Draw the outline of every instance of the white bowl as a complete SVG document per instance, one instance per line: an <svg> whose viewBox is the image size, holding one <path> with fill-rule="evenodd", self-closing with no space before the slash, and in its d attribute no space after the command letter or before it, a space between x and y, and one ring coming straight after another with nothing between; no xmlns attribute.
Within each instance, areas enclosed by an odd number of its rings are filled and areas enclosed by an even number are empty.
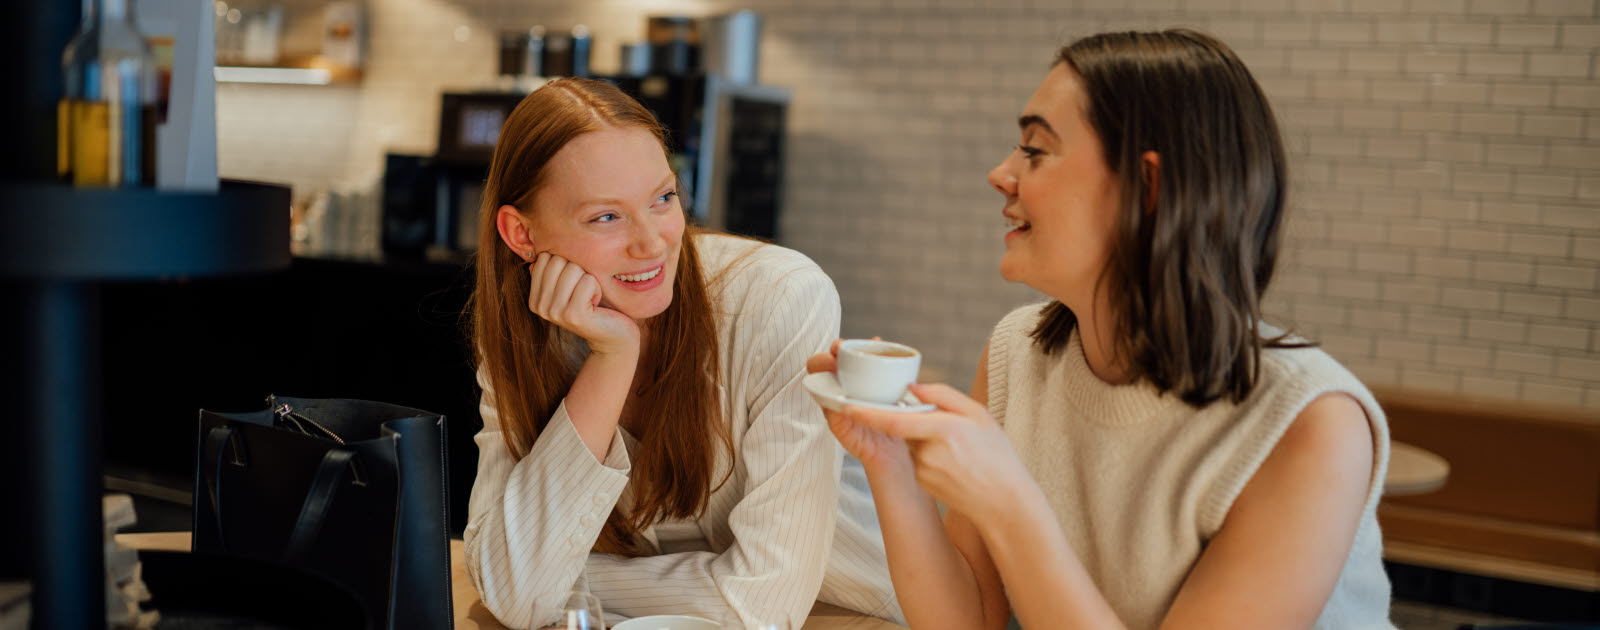
<svg viewBox="0 0 1600 630"><path fill-rule="evenodd" d="M610 630L720 630L723 626L718 623L698 617L677 615L651 615L627 620L612 626Z"/></svg>

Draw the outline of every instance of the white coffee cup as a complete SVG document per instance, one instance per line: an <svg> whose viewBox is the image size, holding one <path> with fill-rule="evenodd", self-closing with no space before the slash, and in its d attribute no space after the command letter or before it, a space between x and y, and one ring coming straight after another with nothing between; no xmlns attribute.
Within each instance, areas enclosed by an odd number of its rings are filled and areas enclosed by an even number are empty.
<svg viewBox="0 0 1600 630"><path fill-rule="evenodd" d="M840 342L837 355L837 378L847 397L857 400L883 404L897 404L904 395L908 386L916 380L920 366L921 355L917 350L904 344L866 339L852 339Z"/></svg>

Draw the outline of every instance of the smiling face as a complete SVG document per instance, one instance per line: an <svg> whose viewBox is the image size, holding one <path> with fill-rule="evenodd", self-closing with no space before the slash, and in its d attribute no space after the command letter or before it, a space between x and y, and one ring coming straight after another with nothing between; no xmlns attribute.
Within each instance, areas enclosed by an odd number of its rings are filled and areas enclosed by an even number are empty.
<svg viewBox="0 0 1600 630"><path fill-rule="evenodd" d="M534 251L550 252L577 264L600 282L603 306L613 308L639 321L661 314L670 304L685 228L685 216L678 199L676 177L668 165L660 140L646 128L610 126L580 135L564 145L550 162L528 212L519 213Z"/></svg>
<svg viewBox="0 0 1600 630"><path fill-rule="evenodd" d="M1006 251L1001 262L1001 274L1007 281L1024 283L1075 308L1089 305L1111 249L1119 205L1119 181L1106 164L1100 139L1087 119L1088 101L1079 78L1066 64L1056 64L1031 96L1020 119L1021 144L988 174L989 184L1006 197L1003 212L1009 230L1005 236Z"/></svg>

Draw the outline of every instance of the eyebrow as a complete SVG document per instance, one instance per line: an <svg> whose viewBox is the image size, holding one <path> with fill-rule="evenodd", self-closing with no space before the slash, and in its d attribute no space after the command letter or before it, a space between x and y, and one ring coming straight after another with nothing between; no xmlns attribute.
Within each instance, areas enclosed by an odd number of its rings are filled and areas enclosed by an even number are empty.
<svg viewBox="0 0 1600 630"><path fill-rule="evenodd" d="M1036 126L1053 136L1058 136L1048 122L1042 116L1035 114L1026 114L1018 118L1018 126L1024 130L1031 126Z"/></svg>
<svg viewBox="0 0 1600 630"><path fill-rule="evenodd" d="M595 198L580 202L574 207L578 212L588 207L598 205L625 205L622 200L614 198ZM658 190L667 186L675 180L676 173L670 173L663 178L656 188Z"/></svg>

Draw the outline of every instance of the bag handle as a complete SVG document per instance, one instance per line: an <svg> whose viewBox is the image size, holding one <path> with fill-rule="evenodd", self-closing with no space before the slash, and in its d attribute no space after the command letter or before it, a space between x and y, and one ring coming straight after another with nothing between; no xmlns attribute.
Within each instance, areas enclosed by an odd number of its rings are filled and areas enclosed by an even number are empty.
<svg viewBox="0 0 1600 630"><path fill-rule="evenodd" d="M322 458L306 496L283 554L283 562L295 564L301 561L316 540L339 488L345 485L355 469L355 455L352 451L343 449L329 449ZM365 485L357 474L355 479L348 482L358 485Z"/></svg>
<svg viewBox="0 0 1600 630"><path fill-rule="evenodd" d="M330 449L325 453L318 466L282 555L285 562L294 563L302 559L317 538L339 487L348 482L357 485L366 485L358 471L354 452L343 449ZM222 487L223 467L229 464L245 466L243 449L235 442L236 438L233 430L225 425L210 428L205 441L206 452L211 453L212 474L206 476L207 491L211 502L218 543L223 553L228 551L223 520ZM230 461L227 455L231 450L234 455Z"/></svg>
<svg viewBox="0 0 1600 630"><path fill-rule="evenodd" d="M218 543L221 549L226 552L228 548L225 537L225 529L223 525L223 511L220 499L223 467L226 463L225 453L230 450L228 446L233 445L234 457L232 463L241 466L245 465L242 450L235 445L232 429L224 425L215 427L208 432L205 442L206 451L214 453L212 460L212 474L206 476L207 490L211 504Z"/></svg>

